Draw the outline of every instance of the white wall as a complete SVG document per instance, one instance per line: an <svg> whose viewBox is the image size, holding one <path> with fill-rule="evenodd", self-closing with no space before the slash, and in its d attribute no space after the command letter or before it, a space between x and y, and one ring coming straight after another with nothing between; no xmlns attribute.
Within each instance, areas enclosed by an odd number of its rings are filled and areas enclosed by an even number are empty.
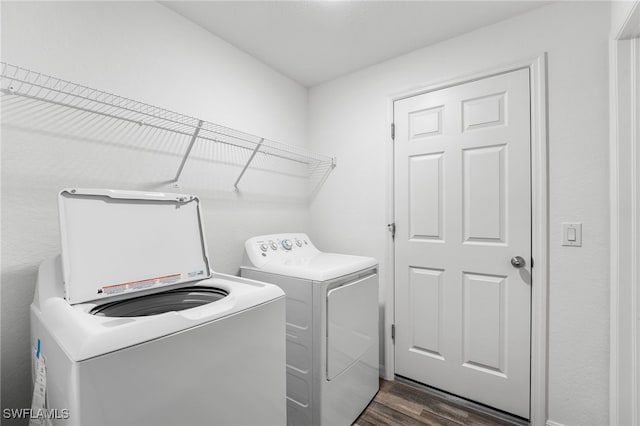
<svg viewBox="0 0 640 426"><path fill-rule="evenodd" d="M549 203L550 279L549 308L549 419L565 425L608 424L608 326L609 322L608 263L608 64L609 4L602 2L560 2L409 54L313 88L310 92L309 133L310 148L323 150L338 155L338 165L311 206L311 237L322 249L374 256L381 261L381 275L384 279L393 262L386 258L388 235L386 228L389 201L385 190L390 178L387 174L389 135L389 99L399 92L529 58L548 51ZM560 247L560 224L565 221L583 222L583 248ZM381 294L382 304L390 282L383 280Z"/></svg>
<svg viewBox="0 0 640 426"><path fill-rule="evenodd" d="M14 64L290 144L305 145L306 129L307 90L155 2L70 2L58 3L2 2L2 60ZM39 132L3 123L2 142L2 407L25 408L30 406L29 311L39 262L60 252L55 195L63 187L111 187L129 189L168 189L163 183L174 176L181 158L166 138L151 134L141 138L140 133L124 133L125 144L113 126L76 132L60 115L60 122L49 123L54 132ZM251 170L240 186L246 190L239 195L230 191L239 166L195 159L187 165L182 192L201 194L209 249L214 271L236 274L241 259L244 239L255 234L289 231L307 231L308 215L306 200L296 191L298 182L288 183L287 178L273 173ZM26 111L21 122L27 127L38 127L43 117L30 121ZM200 157L206 157L208 150L198 147ZM274 182L278 184L278 192L269 188Z"/></svg>

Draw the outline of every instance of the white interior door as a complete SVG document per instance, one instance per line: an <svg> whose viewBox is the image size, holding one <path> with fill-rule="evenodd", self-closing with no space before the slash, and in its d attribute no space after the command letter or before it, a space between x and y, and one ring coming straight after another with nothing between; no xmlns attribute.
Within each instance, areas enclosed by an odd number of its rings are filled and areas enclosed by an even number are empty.
<svg viewBox="0 0 640 426"><path fill-rule="evenodd" d="M529 418L530 364L531 243L530 132L529 69L522 69L396 101L394 105L395 137L395 214L397 230L395 241L395 373L414 380L525 418ZM522 257L525 266L511 265L516 256Z"/></svg>

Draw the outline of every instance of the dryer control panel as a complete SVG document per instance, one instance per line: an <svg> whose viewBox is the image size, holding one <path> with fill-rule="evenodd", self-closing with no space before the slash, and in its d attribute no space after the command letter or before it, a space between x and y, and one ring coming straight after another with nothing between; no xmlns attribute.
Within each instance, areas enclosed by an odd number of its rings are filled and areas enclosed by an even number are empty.
<svg viewBox="0 0 640 426"><path fill-rule="evenodd" d="M320 253L312 243L307 235L303 233L286 233L284 234L275 234L253 237L245 242L245 252L252 264L257 267L261 267L266 263L271 263L302 264Z"/></svg>
<svg viewBox="0 0 640 426"><path fill-rule="evenodd" d="M337 278L360 271L376 267L377 263L375 258L342 254L321 252L313 245L306 234L300 233L285 233L259 236L248 239L245 243L245 251L241 270L250 270L292 277L319 282Z"/></svg>

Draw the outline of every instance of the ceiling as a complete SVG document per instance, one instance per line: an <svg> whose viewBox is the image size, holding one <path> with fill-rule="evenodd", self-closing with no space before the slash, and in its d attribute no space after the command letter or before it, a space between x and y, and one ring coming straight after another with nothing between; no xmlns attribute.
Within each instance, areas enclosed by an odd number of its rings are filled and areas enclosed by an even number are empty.
<svg viewBox="0 0 640 426"><path fill-rule="evenodd" d="M547 4L541 1L326 1L165 1L161 3L191 21L303 85L309 87L440 41L483 27Z"/></svg>

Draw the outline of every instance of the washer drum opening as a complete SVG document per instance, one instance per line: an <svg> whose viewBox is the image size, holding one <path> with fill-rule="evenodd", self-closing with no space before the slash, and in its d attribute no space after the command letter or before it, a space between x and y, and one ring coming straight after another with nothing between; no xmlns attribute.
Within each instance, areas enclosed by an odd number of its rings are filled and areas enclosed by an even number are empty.
<svg viewBox="0 0 640 426"><path fill-rule="evenodd" d="M175 289L163 292L113 302L94 307L90 312L94 315L110 317L132 317L156 315L173 311L179 311L193 308L218 301L222 299L228 295L228 291L218 288L207 287L199 286L190 287Z"/></svg>

